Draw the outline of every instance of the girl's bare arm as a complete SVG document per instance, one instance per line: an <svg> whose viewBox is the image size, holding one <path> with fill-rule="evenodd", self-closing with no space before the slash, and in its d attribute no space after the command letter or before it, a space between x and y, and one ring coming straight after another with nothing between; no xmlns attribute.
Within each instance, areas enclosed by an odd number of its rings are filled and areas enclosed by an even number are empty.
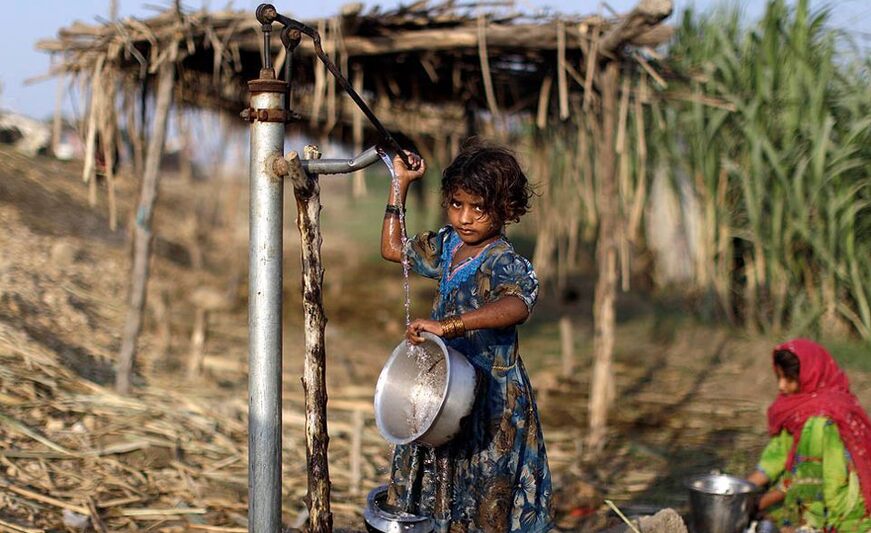
<svg viewBox="0 0 871 533"><path fill-rule="evenodd" d="M396 206L400 205L405 206L408 189L411 183L422 178L426 169L425 163L417 155L409 153L409 157L414 161L419 161L419 167L414 170L407 169L401 159L397 155L393 160L396 174L399 185L399 197L397 198L392 182L389 191L387 204ZM399 221L399 217L394 214L385 213L381 235L381 254L384 259L393 262L400 262L402 255L402 240L404 236Z"/></svg>
<svg viewBox="0 0 871 533"><path fill-rule="evenodd" d="M460 315L467 330L482 329L499 329L519 324L525 321L529 315L529 311L525 303L518 296L505 296L493 302L486 304L479 308Z"/></svg>
<svg viewBox="0 0 871 533"><path fill-rule="evenodd" d="M529 317L529 311L525 303L518 296L506 296L494 302L486 304L478 309L462 314L461 318L466 330L485 329L499 329L522 323ZM419 332L426 331L442 337L444 333L440 321L425 319L416 319L409 325L406 335L408 339L415 343L423 342Z"/></svg>

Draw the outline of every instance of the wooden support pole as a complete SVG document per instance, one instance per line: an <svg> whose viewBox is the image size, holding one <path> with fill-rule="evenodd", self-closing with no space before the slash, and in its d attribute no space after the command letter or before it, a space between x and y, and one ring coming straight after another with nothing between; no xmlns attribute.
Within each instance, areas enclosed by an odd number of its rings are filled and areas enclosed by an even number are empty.
<svg viewBox="0 0 871 533"><path fill-rule="evenodd" d="M102 54L97 60L94 69L93 77L91 80L91 94L87 114L86 138L83 171L83 181L89 184L89 203L92 207L96 205L97 196L96 181L96 168L95 153L97 126L98 109L102 105L100 76L105 58Z"/></svg>
<svg viewBox="0 0 871 533"><path fill-rule="evenodd" d="M564 22L561 19L557 21L557 74L559 102L559 114L560 120L566 120L569 116L568 85L566 75L566 51L565 28Z"/></svg>
<svg viewBox="0 0 871 533"><path fill-rule="evenodd" d="M65 90L65 78L62 76L57 79L57 83L55 99L55 106L52 125L52 153L57 156L61 138L62 128L62 101Z"/></svg>
<svg viewBox="0 0 871 533"><path fill-rule="evenodd" d="M313 129L317 126L326 91L327 82L326 77L326 68L321 61L314 61L314 81L312 105L310 117L310 125ZM325 35L326 26L325 20L321 19L318 23L318 33L323 36Z"/></svg>
<svg viewBox="0 0 871 533"><path fill-rule="evenodd" d="M626 229L619 218L615 168L615 133L618 114L617 103L619 64L609 60L602 69L601 98L601 130L597 146L597 178L599 183L597 201L599 220L596 256L598 276L594 296L594 359L589 408L589 430L587 445L592 455L598 454L605 445L607 432L607 416L614 392L612 362L616 323L615 306L618 275L617 268L618 233ZM640 0L636 7L603 37L600 43L594 36L593 49L597 47L603 56L610 56L628 42L649 30L672 13L672 0ZM591 52L586 81L592 82L593 52ZM585 95L585 109L589 104L589 90Z"/></svg>
<svg viewBox="0 0 871 533"><path fill-rule="evenodd" d="M117 230L117 211L115 189L115 171L117 139L117 119L115 111L115 104L117 88L114 73L111 68L104 68L100 78L102 86L100 93L102 104L98 110L98 127L101 141L99 147L102 151L104 166L103 170L108 194L109 226L112 231Z"/></svg>
<svg viewBox="0 0 871 533"><path fill-rule="evenodd" d="M310 516L309 531L316 533L328 533L332 531L332 515L330 509L330 485L328 457L327 405L325 343L324 332L327 319L324 313L322 292L323 272L320 249L322 241L319 217L321 208L318 176L307 176L300 170L290 172L298 211L297 224L301 240L302 281L305 347L303 386L305 395L306 427L306 453L308 469L308 489L307 502ZM316 146L306 146L304 153L306 159L320 159L320 154ZM292 167L299 167L299 159L292 154L288 159Z"/></svg>
<svg viewBox="0 0 871 533"><path fill-rule="evenodd" d="M487 43L487 21L483 15L478 17L478 49L482 75L486 98L491 114L493 115L494 121L498 123L500 114L493 86L488 54Z"/></svg>
<svg viewBox="0 0 871 533"><path fill-rule="evenodd" d="M163 151L169 112L171 106L175 74L174 60L167 59L159 68L154 128L149 144L141 186L139 201L135 217L134 252L127 314L122 336L122 341L116 374L116 390L123 395L129 392L138 338L141 329L143 309L145 305L152 237L153 208L157 198L159 178L159 166Z"/></svg>
<svg viewBox="0 0 871 533"><path fill-rule="evenodd" d="M355 106L353 106L352 133L354 148L354 154L358 154L362 152L363 146L363 115L361 110ZM354 198L361 198L366 196L367 192L365 177L365 171L362 169L353 172L352 193ZM362 94L364 78L363 70L361 65L355 64L353 68L352 82L354 90L359 94Z"/></svg>
<svg viewBox="0 0 871 533"><path fill-rule="evenodd" d="M606 441L607 415L612 399L613 387L612 359L615 336L615 304L617 280L617 220L618 212L615 177L615 130L617 115L616 102L619 64L610 60L604 68L602 80L602 133L599 139L597 149L598 176L599 182L597 203L599 208L599 223L596 256L598 277L595 286L593 315L594 319L594 366L592 376L589 410L589 432L587 442L589 451L594 455L601 451Z"/></svg>
<svg viewBox="0 0 871 533"><path fill-rule="evenodd" d="M553 80L552 76L548 74L544 78L540 90L537 109L536 120L536 126L542 130L546 128L547 124L547 118L549 102L550 92Z"/></svg>

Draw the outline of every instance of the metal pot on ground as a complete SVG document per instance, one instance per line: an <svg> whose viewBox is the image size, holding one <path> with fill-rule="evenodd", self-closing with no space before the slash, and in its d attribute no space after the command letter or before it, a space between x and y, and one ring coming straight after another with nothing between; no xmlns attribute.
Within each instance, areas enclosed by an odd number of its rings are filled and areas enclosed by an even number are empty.
<svg viewBox="0 0 871 533"><path fill-rule="evenodd" d="M388 485L382 485L370 491L367 500L367 506L363 513L367 529L371 533L430 533L435 529L431 518L407 513L387 503Z"/></svg>
<svg viewBox="0 0 871 533"><path fill-rule="evenodd" d="M758 490L756 486L741 478L723 474L707 474L688 479L686 483L690 496L691 518L691 530L696 533L743 533L747 527L757 504Z"/></svg>

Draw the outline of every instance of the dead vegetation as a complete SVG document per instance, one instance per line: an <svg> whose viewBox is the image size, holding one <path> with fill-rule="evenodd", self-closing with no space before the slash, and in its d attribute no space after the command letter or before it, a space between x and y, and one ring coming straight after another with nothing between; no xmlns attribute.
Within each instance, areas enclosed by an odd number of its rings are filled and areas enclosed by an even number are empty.
<svg viewBox="0 0 871 533"><path fill-rule="evenodd" d="M121 230L111 233L100 215L87 207L87 191L80 186L78 165L25 157L3 149L0 159L0 249L0 481L3 485L0 529L18 533L102 523L106 530L166 530L243 531L247 511L246 326L244 303L237 295L227 310L210 313L204 352L204 378L190 380L185 377L197 309L188 296L199 286L230 287L234 248L245 244L223 225L203 244L205 269L194 269L183 237L188 230L172 223L171 211L190 210L200 196L170 179L164 182L166 203L155 219L162 242L154 259L155 273L133 397L117 396L110 388L124 310L117 297L125 291L128 254ZM768 340L735 338L727 332L682 325L648 327L629 322L618 327L615 369L619 398L604 460L584 463L582 441L589 381L590 318L578 316L578 371L562 378L558 358L546 359L559 351L554 329L562 310L547 298L520 335L536 388L555 486L559 525L566 530L596 530L617 524L602 502L608 496L629 515L649 514L664 505L684 509L683 477L713 468L739 472L751 466L764 439L764 409L773 394L765 358ZM377 374L398 333L373 326L373 320L401 321L401 289L395 270L365 264L357 249L330 233L325 251L327 278L329 417L332 505L337 527L361 527L360 513L367 490L386 481L389 450L373 425L371 400ZM296 261L288 259L283 450L284 523L292 526L304 517L305 471L304 424L301 386L302 356ZM854 389L866 405L871 399L871 381L863 373L850 373ZM325 210L346 208L349 191L328 189ZM130 211L133 190L120 188L121 222ZM154 307L164 292L169 321L162 324ZM350 281L362 276L371 281L363 288ZM634 313L656 314L643 303Z"/></svg>

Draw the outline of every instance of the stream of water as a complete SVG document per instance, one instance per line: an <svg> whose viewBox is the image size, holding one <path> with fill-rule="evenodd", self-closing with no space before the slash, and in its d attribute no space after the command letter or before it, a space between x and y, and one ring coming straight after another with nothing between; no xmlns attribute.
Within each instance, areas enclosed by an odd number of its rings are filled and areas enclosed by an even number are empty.
<svg viewBox="0 0 871 533"><path fill-rule="evenodd" d="M409 274L409 263L406 251L407 241L404 204L400 194L400 185L395 170L392 158L385 151L379 151L379 155L387 167L390 174L394 197L396 204L399 208L399 216L400 236L402 249L401 256L401 261L403 272L404 301L405 313L405 324L407 329L410 323L410 297Z"/></svg>
<svg viewBox="0 0 871 533"><path fill-rule="evenodd" d="M409 430L409 435L416 434L429 426L440 408L446 379L446 361L440 348L430 341L420 345L415 345L406 340L406 356L415 359L417 370L416 376L409 384L408 404L406 408L406 419ZM408 238L406 232L404 204L400 195L400 186L392 159L386 152L378 152L390 173L395 204L400 208L399 219L400 238L402 247L401 258L403 277L405 318L406 329L410 324L410 295L409 274L410 266L406 251ZM410 467L409 478L412 484L420 469L420 450L414 452ZM405 496L405 501L399 502L404 510L408 511L414 508L414 491L409 486ZM392 446L390 452L392 457L395 450Z"/></svg>

